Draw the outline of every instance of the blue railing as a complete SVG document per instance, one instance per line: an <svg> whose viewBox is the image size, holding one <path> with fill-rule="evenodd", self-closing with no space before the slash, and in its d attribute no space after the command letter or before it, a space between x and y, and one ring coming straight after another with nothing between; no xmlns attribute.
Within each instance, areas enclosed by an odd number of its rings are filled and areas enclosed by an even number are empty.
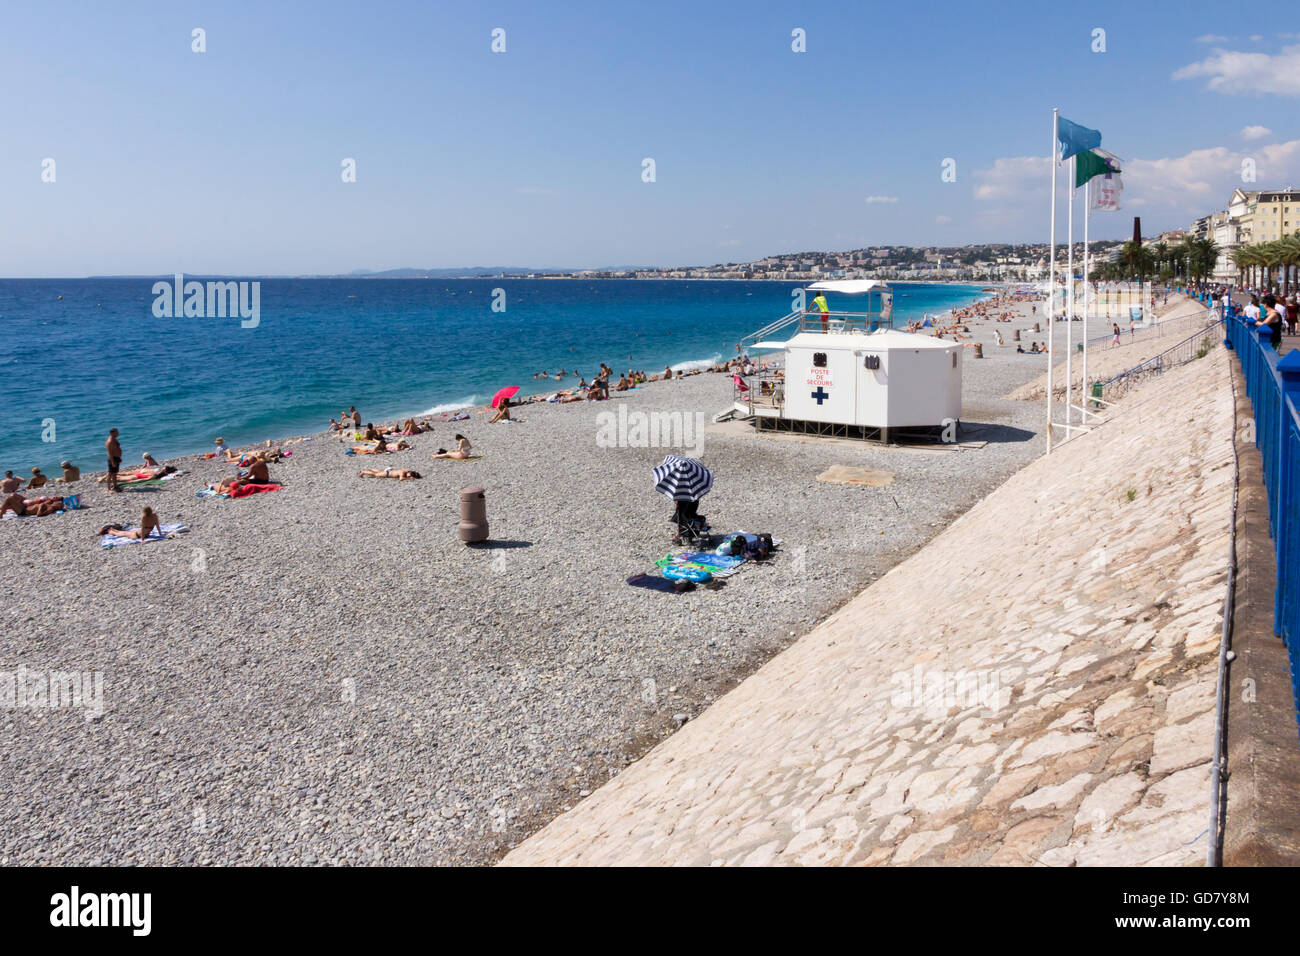
<svg viewBox="0 0 1300 956"><path fill-rule="evenodd" d="M1231 314L1225 319L1226 333L1225 345L1237 352L1255 417L1255 441L1262 457L1264 482L1267 490L1270 530L1275 546L1277 570L1274 613L1274 631L1287 645L1293 691L1300 714L1300 348L1280 359L1270 343L1271 331Z"/></svg>

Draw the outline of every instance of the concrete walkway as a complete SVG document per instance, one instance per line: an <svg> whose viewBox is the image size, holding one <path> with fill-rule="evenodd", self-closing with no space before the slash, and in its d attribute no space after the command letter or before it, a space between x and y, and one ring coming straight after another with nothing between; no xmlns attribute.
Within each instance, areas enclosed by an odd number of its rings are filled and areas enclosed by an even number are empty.
<svg viewBox="0 0 1300 956"><path fill-rule="evenodd" d="M1219 349L1136 389L1114 410L1112 420L1025 468L935 539L622 774L511 852L504 864L901 864L1198 865L1206 856L1217 657L1228 555L1232 488L1233 407L1225 350ZM862 488L864 510L873 511L882 489Z"/></svg>

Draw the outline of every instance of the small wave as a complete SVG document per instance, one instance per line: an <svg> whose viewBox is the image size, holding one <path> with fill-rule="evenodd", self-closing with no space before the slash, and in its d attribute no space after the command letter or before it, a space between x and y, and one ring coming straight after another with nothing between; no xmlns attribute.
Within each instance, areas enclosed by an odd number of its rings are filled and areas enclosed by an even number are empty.
<svg viewBox="0 0 1300 956"><path fill-rule="evenodd" d="M723 361L722 354L717 354L710 358L693 360L673 364L669 367L674 371L690 371L695 369L708 368L713 366Z"/></svg>
<svg viewBox="0 0 1300 956"><path fill-rule="evenodd" d="M432 416L472 407L479 403L476 395L472 395L464 400L436 405L419 413L420 416Z"/></svg>

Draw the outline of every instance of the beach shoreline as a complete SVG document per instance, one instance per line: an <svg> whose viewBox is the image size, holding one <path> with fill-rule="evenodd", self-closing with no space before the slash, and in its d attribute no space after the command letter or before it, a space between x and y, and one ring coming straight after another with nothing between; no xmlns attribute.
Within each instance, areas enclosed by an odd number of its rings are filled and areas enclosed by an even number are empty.
<svg viewBox="0 0 1300 956"><path fill-rule="evenodd" d="M664 293L665 305L646 314L647 322L671 314L678 300L711 316L717 302L728 318L714 335L698 333L709 324L687 320L664 336L628 320L602 336L599 329L628 302L636 310L657 299L610 283L596 313L590 313L570 294L524 299L519 287L509 286L513 311L500 313L465 342L471 362L449 364L438 346L437 327L427 328L421 316L429 309L479 323L495 280L481 280L426 294L368 295L363 283L314 298L332 305L338 320L319 328L301 286L276 292L283 314L278 330L268 317L257 331L232 335L208 328L202 336L212 360L191 362L201 381L177 371L177 349L196 345L182 321L161 324L184 338L172 342L157 388L146 388L139 403L129 402L130 389L84 386L81 402L65 386L51 391L19 382L18 419L29 424L0 445L2 466L23 473L35 465L51 475L63 459L82 467L102 461L102 443L109 427L118 427L128 448L151 451L159 460L204 452L219 434L234 446L244 447L318 433L342 408L356 404L368 422L426 416L483 405L501 385L519 385L524 398L577 384L578 378L534 380L535 372L580 369L589 379L601 358L615 367L615 377L629 367L660 375L665 363L676 369L710 365L734 357L735 340L772 318L774 308L788 309L788 301L771 302L757 289L781 280L761 280L749 299L743 285L716 283L700 294ZM0 312L41 317L37 328L73 328L79 315L114 335L151 336L152 319L141 325L130 306L150 301L147 281L116 280L103 286L66 290L66 298L50 304L55 288L18 289ZM400 307L408 316L403 333L384 322L384 332L405 359L401 372L390 371L384 355L368 376L350 368L349 349L306 351L299 360L324 362L302 376L286 376L278 366L291 367L305 335L348 343L369 337L364 314ZM489 331L502 323L524 336L532 333L538 310L565 308L585 309L572 315L572 328L591 322L600 344L584 346L584 336L553 342L555 348L516 347L513 341L494 337ZM978 301L988 294L968 283L915 283L919 294L951 298L950 289L961 293L964 302ZM895 301L896 315L909 316L908 284L900 284L905 296ZM257 382L276 390L275 400L255 400ZM232 365L230 350L253 349ZM37 355L34 374L62 375L52 369L44 373ZM280 341L280 348L269 352L266 341ZM919 298L917 311L927 309L926 299ZM93 343L95 336L73 336ZM130 338L119 345L130 352Z"/></svg>

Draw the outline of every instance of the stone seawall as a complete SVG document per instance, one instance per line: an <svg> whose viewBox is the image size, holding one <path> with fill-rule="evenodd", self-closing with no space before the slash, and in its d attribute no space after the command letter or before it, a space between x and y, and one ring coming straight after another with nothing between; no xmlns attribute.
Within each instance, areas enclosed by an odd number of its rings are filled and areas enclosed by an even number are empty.
<svg viewBox="0 0 1300 956"><path fill-rule="evenodd" d="M618 777L514 849L504 864L1200 864L1206 856L1217 659L1227 569L1233 481L1233 405L1227 353L1220 348L1132 391L1104 424L1024 468L936 538Z"/></svg>

